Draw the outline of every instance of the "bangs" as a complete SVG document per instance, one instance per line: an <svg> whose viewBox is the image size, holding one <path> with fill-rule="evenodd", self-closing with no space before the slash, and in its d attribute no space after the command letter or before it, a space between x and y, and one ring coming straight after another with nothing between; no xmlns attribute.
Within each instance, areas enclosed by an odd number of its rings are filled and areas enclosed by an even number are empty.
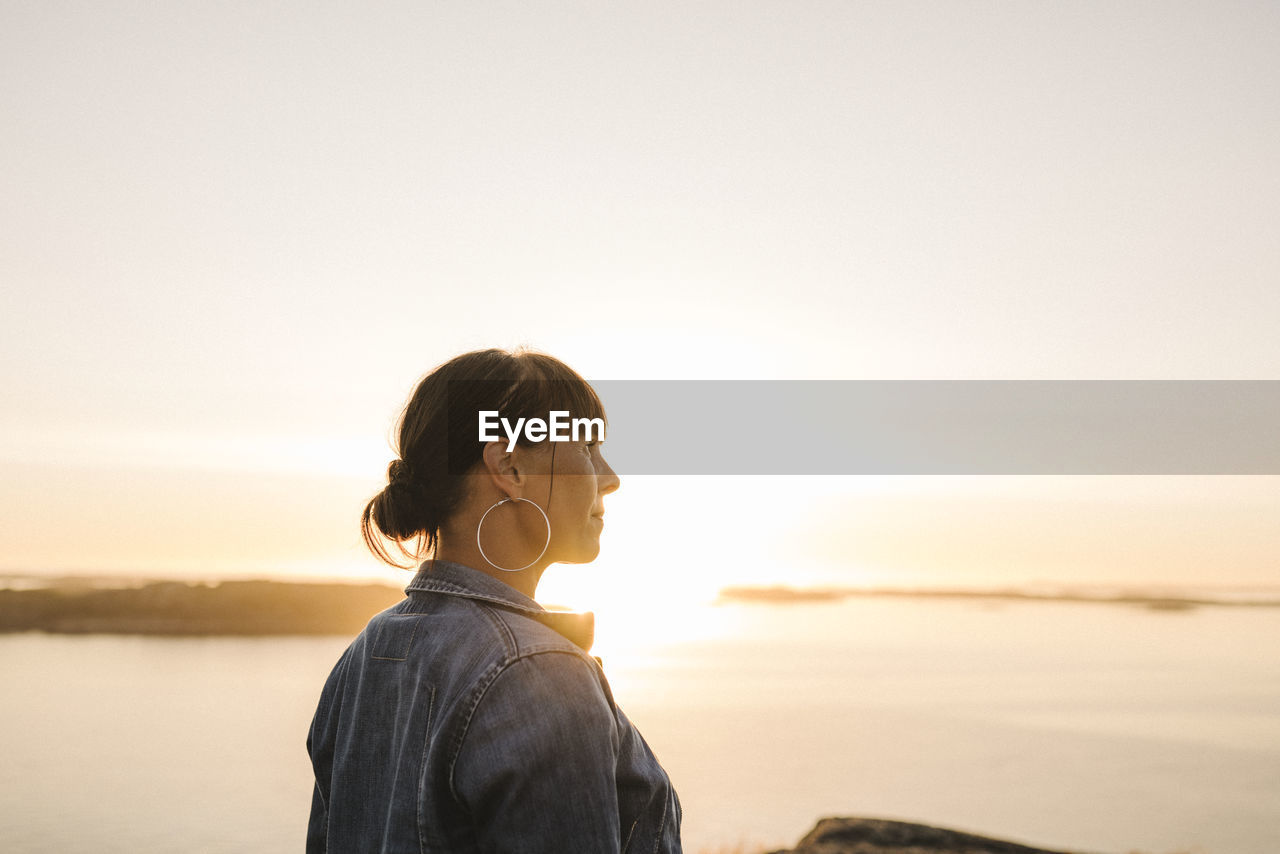
<svg viewBox="0 0 1280 854"><path fill-rule="evenodd" d="M524 351L515 355L525 374L512 390L513 394L508 404L503 408L518 417L534 417L549 419L551 410L568 411L571 418L598 418L606 425L606 436L608 422L602 401L589 383L574 370L553 357L540 353Z"/></svg>

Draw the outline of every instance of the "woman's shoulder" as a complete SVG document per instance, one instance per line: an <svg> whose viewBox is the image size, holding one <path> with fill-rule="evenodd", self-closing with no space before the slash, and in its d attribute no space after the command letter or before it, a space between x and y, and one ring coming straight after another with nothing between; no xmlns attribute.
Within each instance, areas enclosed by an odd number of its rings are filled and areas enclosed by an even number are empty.
<svg viewBox="0 0 1280 854"><path fill-rule="evenodd" d="M597 696L609 707L614 707L612 693L599 659L590 654L594 633L594 614L590 612L546 611L530 611L493 604L484 604L487 615L503 637L503 659L491 670L491 675L513 670L540 680L548 680L560 684L566 692L580 695L584 692ZM511 681L511 674L507 674L506 680Z"/></svg>

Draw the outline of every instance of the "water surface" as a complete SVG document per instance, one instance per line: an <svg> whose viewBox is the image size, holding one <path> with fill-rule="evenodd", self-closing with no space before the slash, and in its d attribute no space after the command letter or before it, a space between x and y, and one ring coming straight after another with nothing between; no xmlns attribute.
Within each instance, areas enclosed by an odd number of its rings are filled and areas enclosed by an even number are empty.
<svg viewBox="0 0 1280 854"><path fill-rule="evenodd" d="M1040 844L1105 852L1197 850L1210 854L1272 854L1280 848L1280 663L1280 610L1207 607L1169 613L1117 605L853 598L838 603L706 606L704 632L654 632L604 656L615 695L668 769L685 805L685 848L692 853L736 842L789 845L823 815L863 815L919 820ZM191 639L26 634L0 636L0 756L0 850L38 852L235 851L301 851L312 786L304 739L319 688L347 638Z"/></svg>

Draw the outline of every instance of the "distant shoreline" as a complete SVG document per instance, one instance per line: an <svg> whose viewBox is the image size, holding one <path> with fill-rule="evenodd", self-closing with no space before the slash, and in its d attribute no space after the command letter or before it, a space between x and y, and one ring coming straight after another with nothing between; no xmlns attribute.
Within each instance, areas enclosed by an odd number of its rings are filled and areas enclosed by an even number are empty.
<svg viewBox="0 0 1280 854"><path fill-rule="evenodd" d="M741 586L721 588L716 604L741 603L793 604L820 602L836 602L851 598L887 597L925 599L975 599L1020 602L1052 602L1130 605L1165 611L1184 611L1203 606L1280 608L1280 593L1230 595L1230 593L1184 595L1130 591L1099 592L1060 590L1040 592L1014 589L940 589L828 587L818 588L794 588L782 586Z"/></svg>
<svg viewBox="0 0 1280 854"><path fill-rule="evenodd" d="M0 576L0 633L35 631L62 634L130 634L176 636L355 635L377 613L401 601L402 588L383 583L363 583L242 580L207 582L80 577L40 577L11 575ZM1183 612L1202 607L1280 608L1280 593L1236 590L1171 592L1126 590L1070 590L858 588L850 587L797 588L782 586L732 586L721 589L714 605L739 604L790 605L839 602L852 598L904 598L934 600L991 600L1014 603L1051 602L1134 606L1156 611Z"/></svg>
<svg viewBox="0 0 1280 854"><path fill-rule="evenodd" d="M287 582L258 580L193 583L178 581L154 581L128 586L95 586L90 579L50 579L46 586L0 589L0 633L39 631L62 634L127 634L189 636L355 635L377 613L403 599L402 589L379 583L358 584Z"/></svg>

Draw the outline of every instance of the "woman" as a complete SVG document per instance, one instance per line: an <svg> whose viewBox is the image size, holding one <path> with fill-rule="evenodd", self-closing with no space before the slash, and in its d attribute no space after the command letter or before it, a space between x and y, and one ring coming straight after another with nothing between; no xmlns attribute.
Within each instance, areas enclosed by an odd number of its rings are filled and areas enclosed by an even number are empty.
<svg viewBox="0 0 1280 854"><path fill-rule="evenodd" d="M640 734L616 705L598 659L591 658L592 615L545 611L533 598L540 576L552 562L589 563L598 554L605 496L618 488L619 480L602 455L598 434L570 441L480 440L479 413L496 411L511 424L561 411L605 423L602 403L584 379L558 360L532 351L483 350L457 356L421 381L400 419L397 458L389 467L387 487L365 507L362 527L366 543L380 558L398 566L384 540L409 559L428 554L401 603L376 616L341 656L324 687L307 742L316 778L307 851L532 852L591 854L598 852L680 852L681 805L669 779Z"/></svg>

